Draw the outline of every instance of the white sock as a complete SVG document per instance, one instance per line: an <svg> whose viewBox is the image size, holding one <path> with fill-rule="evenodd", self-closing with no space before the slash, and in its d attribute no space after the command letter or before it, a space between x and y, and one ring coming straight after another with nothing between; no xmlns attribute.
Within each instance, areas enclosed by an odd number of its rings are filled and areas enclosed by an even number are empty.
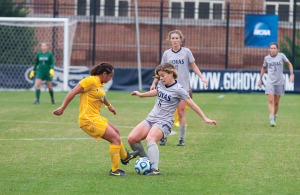
<svg viewBox="0 0 300 195"><path fill-rule="evenodd" d="M139 152L139 156L141 157L145 157L149 158L149 157L143 146L141 142L137 142L139 143L136 143L132 145L130 145L131 149L134 151L138 150Z"/></svg>
<svg viewBox="0 0 300 195"><path fill-rule="evenodd" d="M276 121L277 115L278 114L274 115L274 121Z"/></svg>
<svg viewBox="0 0 300 195"><path fill-rule="evenodd" d="M148 142L147 144L148 148L148 152L150 160L151 166L154 169L158 170L159 156L159 150L157 144L154 142Z"/></svg>
<svg viewBox="0 0 300 195"><path fill-rule="evenodd" d="M269 122L274 121L274 115L269 115L269 119L271 121Z"/></svg>
<svg viewBox="0 0 300 195"><path fill-rule="evenodd" d="M186 130L186 126L181 126L180 124L179 128L180 132L180 136L179 140L183 140L184 141L185 140Z"/></svg>

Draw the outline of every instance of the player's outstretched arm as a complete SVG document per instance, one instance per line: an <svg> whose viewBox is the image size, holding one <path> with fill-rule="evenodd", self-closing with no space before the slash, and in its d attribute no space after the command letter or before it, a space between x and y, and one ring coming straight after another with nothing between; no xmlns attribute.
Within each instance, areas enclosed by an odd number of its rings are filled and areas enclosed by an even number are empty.
<svg viewBox="0 0 300 195"><path fill-rule="evenodd" d="M69 103L75 96L76 95L80 93L83 93L84 91L83 87L79 84L77 84L77 86L70 91L67 95L63 102L62 106L58 108L58 109L53 112L53 114L58 115L62 115L64 111L68 105Z"/></svg>
<svg viewBox="0 0 300 195"><path fill-rule="evenodd" d="M206 117L200 108L195 104L191 98L186 99L185 101L198 115L207 123L208 123L212 124L217 125L217 122L213 120L211 120L207 118Z"/></svg>
<svg viewBox="0 0 300 195"><path fill-rule="evenodd" d="M131 96L135 96L136 95L140 97L140 98L145 97L152 97L157 96L157 90L155 89L156 90L152 90L150 91L145 93L141 93L137 91L133 91L131 95Z"/></svg>
<svg viewBox="0 0 300 195"><path fill-rule="evenodd" d="M196 62L192 62L190 65L193 71L200 77L202 82L206 83L206 87L208 87L208 83L206 79L205 79L201 73L201 72L195 63Z"/></svg>
<svg viewBox="0 0 300 195"><path fill-rule="evenodd" d="M266 67L262 66L264 67L261 68L260 79L258 83L259 88L261 88L262 84L262 78L266 71Z"/></svg>

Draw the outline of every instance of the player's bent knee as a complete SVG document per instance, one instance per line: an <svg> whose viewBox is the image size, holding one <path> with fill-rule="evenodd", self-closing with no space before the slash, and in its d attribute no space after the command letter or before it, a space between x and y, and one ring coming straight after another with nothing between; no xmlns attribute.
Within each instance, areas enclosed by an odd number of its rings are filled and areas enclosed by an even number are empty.
<svg viewBox="0 0 300 195"><path fill-rule="evenodd" d="M155 138L151 136L147 136L146 139L147 144L149 142L155 142Z"/></svg>
<svg viewBox="0 0 300 195"><path fill-rule="evenodd" d="M121 143L121 139L119 135L117 135L112 139L111 143L115 145L120 145Z"/></svg>
<svg viewBox="0 0 300 195"><path fill-rule="evenodd" d="M138 139L133 136L129 135L128 138L128 142L131 146L132 145L138 142Z"/></svg>

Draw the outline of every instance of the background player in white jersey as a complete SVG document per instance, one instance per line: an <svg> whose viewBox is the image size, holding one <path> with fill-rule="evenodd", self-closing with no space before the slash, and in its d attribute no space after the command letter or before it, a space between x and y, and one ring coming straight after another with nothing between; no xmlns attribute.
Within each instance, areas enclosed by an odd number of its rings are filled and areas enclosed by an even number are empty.
<svg viewBox="0 0 300 195"><path fill-rule="evenodd" d="M187 92L189 91L190 82L189 75L189 67L191 67L196 74L200 77L202 82L206 83L206 87L208 87L208 83L203 76L195 63L195 60L191 52L188 48L181 47L182 39L184 38L180 30L175 30L168 33L168 39L172 45L171 49L165 51L162 58L161 63L168 62L174 65L178 72L178 78L177 80ZM180 135L179 142L176 146L184 146L185 142L186 126L185 109L186 103L185 101L181 101L178 106L178 110ZM151 90L155 89L155 86L158 80L154 79L150 89Z"/></svg>
<svg viewBox="0 0 300 195"><path fill-rule="evenodd" d="M174 122L174 126L179 127L179 120L178 111L178 107L175 111ZM187 39L183 38L182 39L181 47L184 47L185 45L186 40ZM192 89L190 84L189 93L189 94L192 99ZM166 141L167 140L161 140L160 145L165 145ZM188 104L186 104L185 109L185 115L189 107ZM187 127L187 124L186 125Z"/></svg>
<svg viewBox="0 0 300 195"><path fill-rule="evenodd" d="M275 127L276 125L275 121L276 121L279 104L280 97L284 95L285 89L285 81L283 75L283 71L284 61L288 64L290 72L290 76L289 78L292 83L294 82L293 67L292 65L287 58L283 53L278 53L278 44L276 43L271 43L269 47L270 54L266 56L265 55L263 66L261 70L261 78L258 84L258 85L261 89L262 82L262 78L266 70L267 67L268 69L268 73L267 80L265 84L265 92L268 96L269 102L269 111L270 115L269 117L270 121L270 125L271 127Z"/></svg>
<svg viewBox="0 0 300 195"><path fill-rule="evenodd" d="M159 175L161 174L158 168L159 158L159 151L158 147L156 143L161 139L168 136L171 132L174 122L174 112L180 102L181 101L185 101L206 123L210 123L216 125L216 121L211 120L205 117L205 116L201 110L193 101L189 96L188 92L175 80L177 77L177 71L173 65L169 63L164 63L159 65L155 71L155 79L160 80L158 83L156 89L150 91L145 93L141 93L137 91L132 92L132 96L136 95L140 97L150 97L157 96L156 102L154 107L146 119L134 128L131 132L128 137L128 142L133 150L139 150L139 155L142 157L149 157L152 165L151 171L146 175ZM146 139L148 148L148 156L140 140Z"/></svg>

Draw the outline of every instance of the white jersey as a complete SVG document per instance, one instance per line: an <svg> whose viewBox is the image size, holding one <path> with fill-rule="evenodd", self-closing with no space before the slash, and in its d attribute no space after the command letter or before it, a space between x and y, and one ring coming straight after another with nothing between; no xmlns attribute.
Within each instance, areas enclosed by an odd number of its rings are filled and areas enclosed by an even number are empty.
<svg viewBox="0 0 300 195"><path fill-rule="evenodd" d="M152 123L161 123L168 124L172 129L174 122L174 113L179 104L181 100L185 100L189 98L190 98L188 92L184 89L182 87L176 80L173 85L169 86L165 86L160 80L157 85L157 97L156 102L154 107L150 113L147 118L148 121Z"/></svg>
<svg viewBox="0 0 300 195"><path fill-rule="evenodd" d="M178 72L178 77L177 79L179 84L181 84L183 88L187 91L189 91L190 86L189 71L189 64L195 61L195 59L189 49L184 47L181 47L179 51L175 52L171 49L165 51L162 58L161 63L167 62L172 64L173 65L174 65Z"/></svg>
<svg viewBox="0 0 300 195"><path fill-rule="evenodd" d="M271 55L265 56L264 60L263 67L268 67L268 75L266 85L284 85L285 81L284 82L283 71L284 62L288 62L289 61L286 56L282 53L277 53L276 56L272 57Z"/></svg>

